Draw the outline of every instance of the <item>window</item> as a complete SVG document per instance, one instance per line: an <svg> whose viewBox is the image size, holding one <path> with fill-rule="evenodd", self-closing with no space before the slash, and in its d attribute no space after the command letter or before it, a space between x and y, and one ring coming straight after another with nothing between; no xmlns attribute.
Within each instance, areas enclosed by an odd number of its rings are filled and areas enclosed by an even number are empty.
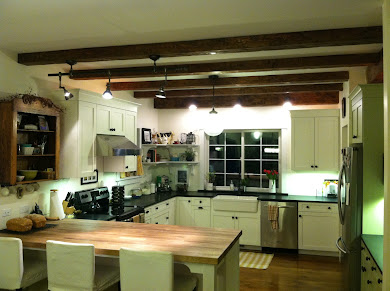
<svg viewBox="0 0 390 291"><path fill-rule="evenodd" d="M209 171L216 173L215 186L229 186L231 179L236 186L242 178L248 178L248 187L265 188L269 188L269 180L263 171L264 169L271 170L277 170L279 173L280 150L280 131L274 130L250 130L246 131L226 131L218 136L209 138ZM279 182L277 179L277 186Z"/></svg>

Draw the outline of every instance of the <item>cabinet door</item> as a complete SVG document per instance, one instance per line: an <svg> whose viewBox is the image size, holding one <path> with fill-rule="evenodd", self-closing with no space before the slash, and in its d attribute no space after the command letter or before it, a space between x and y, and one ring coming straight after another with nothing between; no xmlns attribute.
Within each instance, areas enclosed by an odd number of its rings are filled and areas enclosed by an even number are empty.
<svg viewBox="0 0 390 291"><path fill-rule="evenodd" d="M322 171L339 171L339 117L316 117L315 122L315 170Z"/></svg>
<svg viewBox="0 0 390 291"><path fill-rule="evenodd" d="M361 100L357 102L352 106L352 143L362 143L362 113L363 115L362 108L362 100Z"/></svg>
<svg viewBox="0 0 390 291"><path fill-rule="evenodd" d="M217 228L224 228L235 229L235 213L233 212L224 212L218 213L220 212L214 212L213 217L212 216L213 222L212 227Z"/></svg>
<svg viewBox="0 0 390 291"><path fill-rule="evenodd" d="M193 207L194 222L194 226L205 227L210 227L211 222L210 221L210 207L196 206Z"/></svg>
<svg viewBox="0 0 390 291"><path fill-rule="evenodd" d="M95 104L84 102L79 102L79 114L78 118L79 130L79 162L80 176L82 177L87 176L93 173L96 168L96 147L95 143L96 131L96 116L97 112Z"/></svg>
<svg viewBox="0 0 390 291"><path fill-rule="evenodd" d="M314 166L314 160L315 156L314 149L315 132L314 123L314 118L312 117L304 118L306 117L297 117L292 119L292 145L291 143L292 151L292 170L312 170Z"/></svg>
<svg viewBox="0 0 390 291"><path fill-rule="evenodd" d="M96 133L99 134L112 134L114 133L110 130L111 128L111 123L110 118L111 120L111 114L110 107L103 106L101 105L97 105L97 122Z"/></svg>
<svg viewBox="0 0 390 291"><path fill-rule="evenodd" d="M176 198L173 198L166 201L167 206L169 210L169 219L168 224L173 225L175 225L175 220L176 214L175 216L176 204Z"/></svg>
<svg viewBox="0 0 390 291"><path fill-rule="evenodd" d="M114 131L110 134L117 135L125 135L125 110L115 108L111 108L110 111L110 126L113 130Z"/></svg>
<svg viewBox="0 0 390 291"><path fill-rule="evenodd" d="M250 217L246 217L238 216L241 214L237 213L238 215L236 221L236 228L240 230L242 230L242 235L240 238L240 244L258 246L260 246L260 217L256 218Z"/></svg>
<svg viewBox="0 0 390 291"><path fill-rule="evenodd" d="M298 219L298 245L299 249L309 250L330 251L336 252L338 251L335 244L336 241L339 236L339 232L338 215L329 215L321 213L304 212L300 212Z"/></svg>
<svg viewBox="0 0 390 291"><path fill-rule="evenodd" d="M128 111L126 111L125 114L125 129L124 127L125 132L124 133L127 138L134 143L137 144L136 123L136 113ZM125 167L126 171L137 171L137 157L135 156L125 156Z"/></svg>
<svg viewBox="0 0 390 291"><path fill-rule="evenodd" d="M176 218L176 224L178 225L191 226L193 225L192 200L191 198L187 198L179 197L178 204L178 215Z"/></svg>

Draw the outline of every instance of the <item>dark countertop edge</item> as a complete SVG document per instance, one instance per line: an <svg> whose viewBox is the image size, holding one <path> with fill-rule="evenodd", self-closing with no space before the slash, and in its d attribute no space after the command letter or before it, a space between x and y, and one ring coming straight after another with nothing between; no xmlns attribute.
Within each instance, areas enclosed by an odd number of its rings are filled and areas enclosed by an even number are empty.
<svg viewBox="0 0 390 291"><path fill-rule="evenodd" d="M176 197L194 197L213 198L218 195L231 195L250 196L254 196L258 197L258 200L265 201L280 201L303 202L326 203L337 203L337 198L331 198L319 196L310 196L292 195L288 195L284 193L272 195L268 193L261 193L247 192L239 194L235 192L213 191L208 192L206 191L190 191L186 193L171 192L173 193L159 193L147 195L143 195L138 198L125 199L125 206L137 206L146 208L153 205L167 200Z"/></svg>
<svg viewBox="0 0 390 291"><path fill-rule="evenodd" d="M362 234L362 238L367 248L367 249L373 258L375 262L378 266L383 275L383 235L374 235Z"/></svg>

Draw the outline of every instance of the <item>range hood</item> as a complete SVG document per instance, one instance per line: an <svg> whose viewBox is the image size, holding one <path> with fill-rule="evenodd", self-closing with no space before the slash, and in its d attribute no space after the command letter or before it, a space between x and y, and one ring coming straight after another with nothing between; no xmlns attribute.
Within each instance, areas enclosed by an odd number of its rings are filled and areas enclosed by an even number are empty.
<svg viewBox="0 0 390 291"><path fill-rule="evenodd" d="M97 150L97 156L101 156L105 157L112 156L136 156L141 154L141 151L139 147L124 136L107 135L101 134L97 134L96 138Z"/></svg>

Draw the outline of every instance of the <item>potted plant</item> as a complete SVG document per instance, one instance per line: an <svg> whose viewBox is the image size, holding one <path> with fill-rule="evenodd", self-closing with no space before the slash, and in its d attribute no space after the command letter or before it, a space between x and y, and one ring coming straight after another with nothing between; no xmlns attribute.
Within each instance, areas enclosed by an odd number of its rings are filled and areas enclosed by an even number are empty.
<svg viewBox="0 0 390 291"><path fill-rule="evenodd" d="M214 172L208 172L206 175L206 190L211 191L213 190L213 185L215 181L216 176Z"/></svg>
<svg viewBox="0 0 390 291"><path fill-rule="evenodd" d="M246 176L245 178L241 179L240 184L242 188L243 192L246 192L246 188L249 182L249 180Z"/></svg>
<svg viewBox="0 0 390 291"><path fill-rule="evenodd" d="M185 159L187 161L194 161L195 157L195 152L191 149L189 149L185 151L182 155L183 159Z"/></svg>

